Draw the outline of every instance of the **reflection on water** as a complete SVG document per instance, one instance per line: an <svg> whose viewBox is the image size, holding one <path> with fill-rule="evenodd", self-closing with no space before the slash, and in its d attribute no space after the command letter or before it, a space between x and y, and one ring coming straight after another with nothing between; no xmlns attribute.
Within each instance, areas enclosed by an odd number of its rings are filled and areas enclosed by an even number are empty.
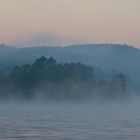
<svg viewBox="0 0 140 140"><path fill-rule="evenodd" d="M135 105L110 105L112 104L104 105L96 105L92 104L88 105L64 105L46 105L34 105L36 104L28 105L15 104L13 105L4 105L0 104L0 140L59 140L125 140L123 139L130 140L140 140L140 112L139 108Z"/></svg>

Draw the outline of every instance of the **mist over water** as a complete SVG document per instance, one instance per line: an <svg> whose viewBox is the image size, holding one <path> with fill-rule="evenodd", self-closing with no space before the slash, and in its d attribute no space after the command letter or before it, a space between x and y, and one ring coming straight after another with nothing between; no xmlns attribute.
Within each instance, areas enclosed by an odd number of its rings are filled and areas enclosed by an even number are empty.
<svg viewBox="0 0 140 140"><path fill-rule="evenodd" d="M136 0L107 0L105 1L95 0L19 0L7 1L0 0L0 44L0 73L0 140L140 140L140 73L140 51L139 47L140 43L139 37L140 31L139 29L140 21L139 9L140 1ZM132 44L136 46L128 45Z"/></svg>
<svg viewBox="0 0 140 140"><path fill-rule="evenodd" d="M47 58L44 56L36 59L32 64L28 63L14 67L12 71L8 74L1 70L0 83L0 140L66 140L125 140L123 139L132 140L137 140L140 136L140 112L139 107L140 103L139 89L127 75L118 71L111 71L107 73L103 71L99 68L95 68L78 62L68 63L57 62L53 57Z"/></svg>
<svg viewBox="0 0 140 140"><path fill-rule="evenodd" d="M0 103L0 140L31 140L40 140L38 139L45 140L47 139L52 140L94 140L92 139L99 140L125 140L123 139L132 140L138 140L140 136L140 115L139 104L140 106L139 100L134 99L129 101L99 102L95 102L91 103L87 102L81 103L52 103L30 102L6 102Z"/></svg>

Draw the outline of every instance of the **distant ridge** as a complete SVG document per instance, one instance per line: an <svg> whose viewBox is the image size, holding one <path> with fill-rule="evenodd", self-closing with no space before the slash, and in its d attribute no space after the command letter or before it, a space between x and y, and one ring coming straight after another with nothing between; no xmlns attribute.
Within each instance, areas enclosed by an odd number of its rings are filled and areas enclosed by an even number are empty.
<svg viewBox="0 0 140 140"><path fill-rule="evenodd" d="M56 59L61 62L77 62L79 61L83 63L88 65L100 67L104 70L107 71L116 70L128 75L136 82L140 82L140 51L139 49L129 45L121 44L81 44L71 45L63 47L59 46L54 47L48 46L39 46L24 48L9 47L6 45L5 47L2 43L2 45L0 45L0 69L6 69L7 71L16 65L20 65L24 63L30 63L35 59L43 55L47 57L53 56Z"/></svg>

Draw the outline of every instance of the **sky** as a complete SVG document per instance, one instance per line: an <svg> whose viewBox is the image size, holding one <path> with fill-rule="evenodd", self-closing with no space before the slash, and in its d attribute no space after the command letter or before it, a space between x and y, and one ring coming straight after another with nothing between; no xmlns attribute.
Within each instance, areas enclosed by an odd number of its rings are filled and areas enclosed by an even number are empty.
<svg viewBox="0 0 140 140"><path fill-rule="evenodd" d="M15 45L18 47L23 47L35 45L63 45L85 43L116 43L127 44L132 45L136 47L140 47L140 0L0 0L0 43Z"/></svg>

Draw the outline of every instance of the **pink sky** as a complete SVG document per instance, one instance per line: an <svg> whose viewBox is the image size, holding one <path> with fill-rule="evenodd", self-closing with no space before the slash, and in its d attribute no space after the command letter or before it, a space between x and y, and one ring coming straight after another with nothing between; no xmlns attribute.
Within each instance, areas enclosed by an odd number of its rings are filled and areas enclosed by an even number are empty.
<svg viewBox="0 0 140 140"><path fill-rule="evenodd" d="M63 44L86 43L114 43L129 44L140 48L140 0L0 0L0 42L13 45L29 46L29 45L49 44L53 45L57 44L59 45ZM34 39L37 37L41 35L46 37L36 40Z"/></svg>

